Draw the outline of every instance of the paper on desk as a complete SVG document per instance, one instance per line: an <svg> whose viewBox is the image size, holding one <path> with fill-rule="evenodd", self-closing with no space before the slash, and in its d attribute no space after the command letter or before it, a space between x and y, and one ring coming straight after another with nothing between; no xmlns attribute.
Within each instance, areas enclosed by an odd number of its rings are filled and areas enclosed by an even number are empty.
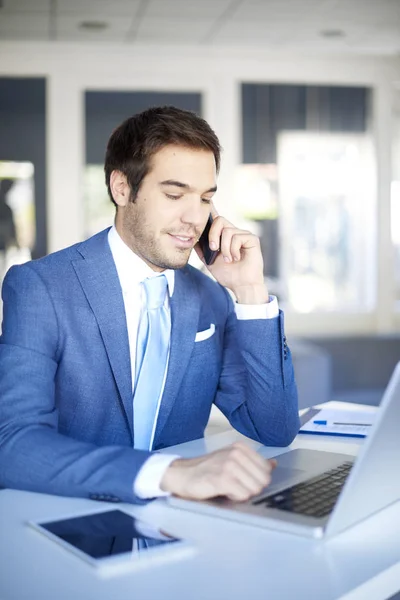
<svg viewBox="0 0 400 600"><path fill-rule="evenodd" d="M321 409L310 408L307 412L303 414L301 420L302 424L299 433L326 435L334 435L348 437L366 437L370 432L374 423L376 411L360 410L355 411L347 410ZM319 424L314 421L326 421L326 424Z"/></svg>

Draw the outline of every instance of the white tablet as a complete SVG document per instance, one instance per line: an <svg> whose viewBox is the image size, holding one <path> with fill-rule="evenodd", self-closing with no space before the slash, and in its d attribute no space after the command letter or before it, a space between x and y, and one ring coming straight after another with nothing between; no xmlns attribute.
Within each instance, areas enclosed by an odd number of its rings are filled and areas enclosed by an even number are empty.
<svg viewBox="0 0 400 600"><path fill-rule="evenodd" d="M123 511L118 509L75 516L58 520L43 522L30 522L29 524L37 530L81 558L94 567L101 568L101 573L109 573L123 570L147 567L155 563L187 556L194 554L194 547L187 542L134 517Z"/></svg>

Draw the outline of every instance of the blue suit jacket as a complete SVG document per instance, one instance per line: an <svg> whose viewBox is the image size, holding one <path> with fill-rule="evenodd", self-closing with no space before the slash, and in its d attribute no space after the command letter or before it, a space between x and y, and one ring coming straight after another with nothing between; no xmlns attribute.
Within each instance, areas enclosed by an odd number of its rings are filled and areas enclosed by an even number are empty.
<svg viewBox="0 0 400 600"><path fill-rule="evenodd" d="M133 480L150 453L133 449L133 421L132 388L128 336L121 288L105 230L84 242L25 265L13 267L6 276L3 287L4 316L0 348L0 485L42 492L107 500L138 502L133 491ZM171 299L172 328L169 367L155 434L154 450L202 437L213 401L240 432L267 445L288 445L298 431L297 396L290 353L284 340L282 316L271 320L238 321L229 295L225 289L194 268L188 266L176 272L174 293ZM215 325L215 334L203 341L195 342L196 333L210 328L211 323Z"/></svg>

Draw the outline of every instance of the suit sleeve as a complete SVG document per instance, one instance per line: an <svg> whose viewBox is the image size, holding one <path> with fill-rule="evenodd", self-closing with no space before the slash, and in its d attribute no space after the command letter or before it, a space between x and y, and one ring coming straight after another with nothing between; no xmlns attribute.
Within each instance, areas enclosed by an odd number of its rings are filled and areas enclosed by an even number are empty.
<svg viewBox="0 0 400 600"><path fill-rule="evenodd" d="M245 435L266 445L277 446L288 446L298 433L299 425L297 390L290 351L286 343L284 332L284 322L282 310L277 318L265 319L238 320L233 309L232 301L228 296L229 312L224 334L223 363L215 403L228 419L233 427Z"/></svg>
<svg viewBox="0 0 400 600"><path fill-rule="evenodd" d="M112 501L143 502L133 493L133 482L136 475L151 453L120 446L110 446L100 447L64 436L58 432L58 414L55 398L55 379L58 363L58 323L52 301L40 276L28 265L11 268L6 277L3 286L3 328L0 340L0 486L46 493Z"/></svg>

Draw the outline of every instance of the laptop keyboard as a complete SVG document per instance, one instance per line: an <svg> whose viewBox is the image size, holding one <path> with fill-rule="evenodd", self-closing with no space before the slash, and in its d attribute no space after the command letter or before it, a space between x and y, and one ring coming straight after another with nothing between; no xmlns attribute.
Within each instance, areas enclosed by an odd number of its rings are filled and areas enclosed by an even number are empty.
<svg viewBox="0 0 400 600"><path fill-rule="evenodd" d="M353 462L344 462L339 466L309 480L305 482L298 484L265 498L253 502L254 505L263 505L269 508L276 508L280 510L316 517L323 517L327 515L332 511L338 497L353 465Z"/></svg>

